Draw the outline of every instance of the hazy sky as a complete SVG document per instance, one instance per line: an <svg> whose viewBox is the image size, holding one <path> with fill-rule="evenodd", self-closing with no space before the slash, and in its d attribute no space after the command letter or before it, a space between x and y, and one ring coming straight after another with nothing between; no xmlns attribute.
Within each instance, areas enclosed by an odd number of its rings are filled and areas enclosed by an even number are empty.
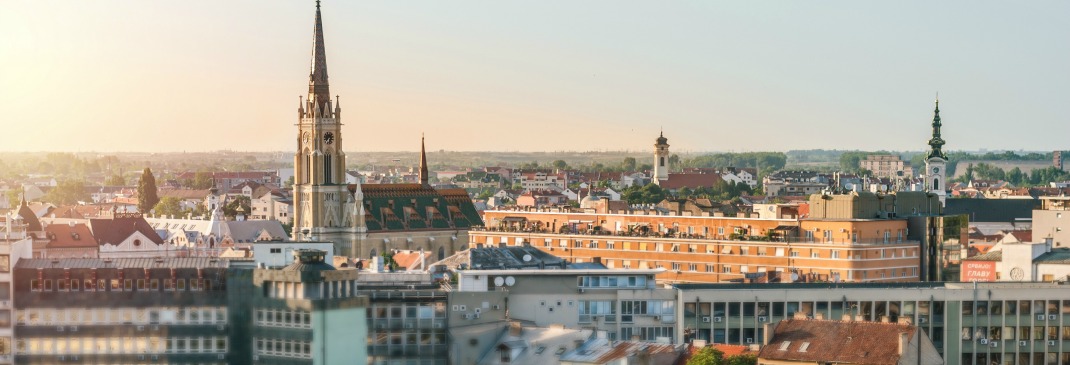
<svg viewBox="0 0 1070 365"><path fill-rule="evenodd" d="M928 136L934 93L940 93L948 149L1067 149L1070 132L1070 2L1064 1L779 1L323 1L323 15L332 93L341 95L346 151L416 150L421 132L426 132L428 149L536 151L585 150L648 150L662 127L674 151L740 151L806 149L923 149ZM314 7L313 0L143 1L139 0L47 1L3 0L0 9L0 151L122 151L293 150L298 96L307 92Z"/></svg>

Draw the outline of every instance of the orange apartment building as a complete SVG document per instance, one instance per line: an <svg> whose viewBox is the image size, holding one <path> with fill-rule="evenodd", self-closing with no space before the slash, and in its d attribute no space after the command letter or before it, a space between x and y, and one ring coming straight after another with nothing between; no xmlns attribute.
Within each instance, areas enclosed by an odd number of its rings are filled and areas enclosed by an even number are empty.
<svg viewBox="0 0 1070 365"><path fill-rule="evenodd" d="M529 209L486 211L484 217L487 230L469 232L472 246L530 245L577 263L598 261L610 268L665 268L657 280L673 283L702 283L740 281L763 282L812 282L816 281L883 282L919 281L919 242L907 240L907 219L803 218L783 214L774 218L749 218L702 215L657 215L653 211L600 213L590 211L576 212L566 208Z"/></svg>

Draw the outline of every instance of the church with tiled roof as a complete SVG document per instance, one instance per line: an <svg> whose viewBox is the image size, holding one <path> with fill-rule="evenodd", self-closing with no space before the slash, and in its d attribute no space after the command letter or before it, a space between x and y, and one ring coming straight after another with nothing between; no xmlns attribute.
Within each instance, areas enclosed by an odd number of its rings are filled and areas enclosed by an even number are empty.
<svg viewBox="0 0 1070 365"><path fill-rule="evenodd" d="M297 143L294 161L294 215L293 240L333 241L336 253L344 256L366 258L377 256L390 249L424 250L441 259L467 247L467 230L484 224L467 193L462 189L434 189L428 182L426 153L421 139L420 182L408 184L347 184L344 177L346 157L342 148L341 107L337 95L333 101L330 96L320 7L317 2L314 28L312 60L308 95L299 102Z"/></svg>

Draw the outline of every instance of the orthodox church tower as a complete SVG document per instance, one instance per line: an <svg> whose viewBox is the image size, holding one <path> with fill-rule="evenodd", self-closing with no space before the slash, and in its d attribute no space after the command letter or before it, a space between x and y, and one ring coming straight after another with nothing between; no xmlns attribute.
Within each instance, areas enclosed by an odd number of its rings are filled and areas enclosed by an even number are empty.
<svg viewBox="0 0 1070 365"><path fill-rule="evenodd" d="M663 131L656 140L654 158L654 170L653 183L658 184L661 182L667 181L669 177L669 166L668 162L669 156L669 145L667 142L667 138L663 137Z"/></svg>
<svg viewBox="0 0 1070 365"><path fill-rule="evenodd" d="M336 230L340 230L342 226L342 205L345 198L343 193L348 193L344 177L345 156L342 150L342 138L340 117L341 111L337 98L333 102L330 97L325 49L319 2L317 0L313 39L313 46L309 85L307 97L300 100L298 111L298 123L297 146L294 162L294 216L293 239L306 240Z"/></svg>
<svg viewBox="0 0 1070 365"><path fill-rule="evenodd" d="M926 191L935 194L939 199L941 205L945 204L947 187L946 166L948 160L946 155L942 150L942 146L946 143L941 137L941 119L939 113L939 101L937 98L932 125L932 136L928 143L931 148L926 157L925 187Z"/></svg>

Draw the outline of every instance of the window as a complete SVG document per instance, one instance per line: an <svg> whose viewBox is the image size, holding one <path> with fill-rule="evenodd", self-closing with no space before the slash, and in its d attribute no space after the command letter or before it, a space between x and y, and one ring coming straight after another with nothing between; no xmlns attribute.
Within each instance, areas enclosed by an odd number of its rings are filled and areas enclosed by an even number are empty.
<svg viewBox="0 0 1070 365"><path fill-rule="evenodd" d="M275 254L281 253L281 248L271 248L270 251L270 253Z"/></svg>
<svg viewBox="0 0 1070 365"><path fill-rule="evenodd" d="M0 272L5 273L10 272L10 255L0 255Z"/></svg>
<svg viewBox="0 0 1070 365"><path fill-rule="evenodd" d="M820 258L820 257L819 253L815 250L816 251L811 251L811 258Z"/></svg>
<svg viewBox="0 0 1070 365"><path fill-rule="evenodd" d="M838 251L832 251L831 254L831 258L836 259L840 258L840 252Z"/></svg>
<svg viewBox="0 0 1070 365"><path fill-rule="evenodd" d="M722 273L732 273L731 267L727 265L724 265L722 268Z"/></svg>

